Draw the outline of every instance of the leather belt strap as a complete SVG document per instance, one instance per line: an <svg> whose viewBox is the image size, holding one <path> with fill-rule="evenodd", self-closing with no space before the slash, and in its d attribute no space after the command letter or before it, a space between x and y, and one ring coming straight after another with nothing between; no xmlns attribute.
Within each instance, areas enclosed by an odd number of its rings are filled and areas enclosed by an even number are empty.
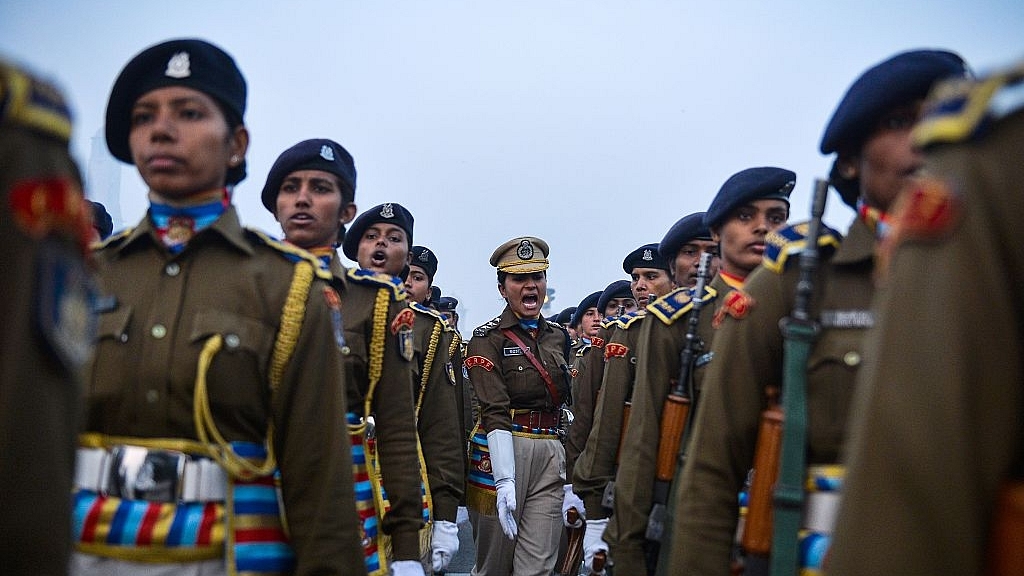
<svg viewBox="0 0 1024 576"><path fill-rule="evenodd" d="M558 408L562 403L562 399L553 381L551 376L532 352L530 348L510 329L506 328L501 330L503 334L517 345L531 363L538 371L547 386L549 394L555 407Z"/></svg>

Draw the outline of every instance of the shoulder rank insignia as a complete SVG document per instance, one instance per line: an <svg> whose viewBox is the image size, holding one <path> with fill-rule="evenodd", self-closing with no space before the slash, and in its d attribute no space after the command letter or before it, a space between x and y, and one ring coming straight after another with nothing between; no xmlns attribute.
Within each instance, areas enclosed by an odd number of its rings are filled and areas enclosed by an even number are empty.
<svg viewBox="0 0 1024 576"><path fill-rule="evenodd" d="M245 232L261 244L273 249L293 263L304 261L308 262L314 266L314 271L319 278L327 280L331 280L333 277L326 265L318 258L309 252L290 243L277 239L263 231L253 228L246 227Z"/></svg>
<svg viewBox="0 0 1024 576"><path fill-rule="evenodd" d="M731 290L725 297L723 305L715 312L712 324L715 329L720 326L726 315L739 319L744 318L755 305L755 300L746 293L739 289Z"/></svg>
<svg viewBox="0 0 1024 576"><path fill-rule="evenodd" d="M398 278L385 274L361 268L352 268L347 271L346 276L347 279L358 284L369 285L378 288L386 288L388 289L393 301L398 301L405 300L406 295L404 286Z"/></svg>
<svg viewBox="0 0 1024 576"><path fill-rule="evenodd" d="M628 329L632 326L638 325L638 322L646 316L646 309L643 309L621 316L616 324L623 329Z"/></svg>
<svg viewBox="0 0 1024 576"><path fill-rule="evenodd" d="M55 87L13 66L0 62L0 121L7 122L23 126L62 142L66 142L70 139L72 127L70 112L62 95Z"/></svg>
<svg viewBox="0 0 1024 576"><path fill-rule="evenodd" d="M1015 67L979 80L958 78L937 84L926 101L922 112L922 116L912 133L913 142L917 147L924 148L933 145L971 140L981 135L992 122L1024 106L1024 62L1019 62Z"/></svg>
<svg viewBox="0 0 1024 576"><path fill-rule="evenodd" d="M414 338L413 327L415 319L415 314L411 308L405 308L396 315L390 326L391 333L397 337L397 343L401 356L407 361L412 360L414 353Z"/></svg>
<svg viewBox="0 0 1024 576"><path fill-rule="evenodd" d="M692 309L692 300L688 288L681 287L676 289L647 306L647 310L665 324L670 325L683 316ZM704 299L706 304L717 297L717 290L706 285Z"/></svg>
<svg viewBox="0 0 1024 576"><path fill-rule="evenodd" d="M454 331L444 320L442 316L437 311L418 302L410 302L409 307L415 311L415 312L431 316L435 320L442 323L444 331Z"/></svg>
<svg viewBox="0 0 1024 576"><path fill-rule="evenodd" d="M617 343L610 343L605 346L604 353L604 358L607 362L610 358L619 357L625 357L629 352L629 348L623 344Z"/></svg>
<svg viewBox="0 0 1024 576"><path fill-rule="evenodd" d="M797 257L806 245L806 238L809 227L809 221L781 228L767 234L765 238L765 250L762 262L762 266L780 274L785 268L791 256ZM822 254L823 258L838 248L842 240L842 235L822 223L818 240L819 249L824 247L830 251Z"/></svg>
<svg viewBox="0 0 1024 576"><path fill-rule="evenodd" d="M493 362L484 356L476 355L465 358L464 365L466 368L481 367L489 372L493 370L494 366Z"/></svg>
<svg viewBox="0 0 1024 576"><path fill-rule="evenodd" d="M475 337L481 337L486 336L487 333L495 328L499 325L500 321L500 316L494 318L486 323L476 328L473 333Z"/></svg>

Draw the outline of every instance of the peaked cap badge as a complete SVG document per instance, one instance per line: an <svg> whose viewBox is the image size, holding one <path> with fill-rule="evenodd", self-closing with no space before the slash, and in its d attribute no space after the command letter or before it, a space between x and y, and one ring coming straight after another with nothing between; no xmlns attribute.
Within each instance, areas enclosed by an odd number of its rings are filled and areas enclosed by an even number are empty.
<svg viewBox="0 0 1024 576"><path fill-rule="evenodd" d="M321 147L319 155L325 160L333 162L335 159L334 152L332 147L326 144Z"/></svg>
<svg viewBox="0 0 1024 576"><path fill-rule="evenodd" d="M395 215L393 209L392 203L387 203L383 205L383 206L380 212L380 216L384 218L393 218Z"/></svg>
<svg viewBox="0 0 1024 576"><path fill-rule="evenodd" d="M165 76L173 78L186 78L191 76L189 53L183 51L172 55L167 64L165 72Z"/></svg>
<svg viewBox="0 0 1024 576"><path fill-rule="evenodd" d="M534 251L533 247L528 240L523 240L518 247L516 252L518 257L522 260L527 260L532 259L534 255Z"/></svg>

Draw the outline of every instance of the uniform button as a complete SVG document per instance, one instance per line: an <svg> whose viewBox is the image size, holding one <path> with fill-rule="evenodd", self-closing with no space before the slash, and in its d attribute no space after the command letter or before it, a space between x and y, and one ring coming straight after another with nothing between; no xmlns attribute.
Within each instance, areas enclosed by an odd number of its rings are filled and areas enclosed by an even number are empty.
<svg viewBox="0 0 1024 576"><path fill-rule="evenodd" d="M158 402L160 396L158 391L154 389L149 389L146 394L146 401L152 404Z"/></svg>
<svg viewBox="0 0 1024 576"><path fill-rule="evenodd" d="M120 342L125 343L128 341L128 334L126 333L120 333L119 338Z"/></svg>
<svg viewBox="0 0 1024 576"><path fill-rule="evenodd" d="M844 362L847 366L853 367L859 365L861 361L861 356L858 352L854 351L850 351L845 354L843 358Z"/></svg>
<svg viewBox="0 0 1024 576"><path fill-rule="evenodd" d="M177 276L180 272L180 264L172 262L165 267L165 273L169 276L173 276L171 277Z"/></svg>
<svg viewBox="0 0 1024 576"><path fill-rule="evenodd" d="M340 349L341 353L346 356L350 354L351 350L348 346L342 346Z"/></svg>
<svg viewBox="0 0 1024 576"><path fill-rule="evenodd" d="M237 349L240 343L240 339L238 335L234 334L227 334L224 339L225 344L227 348L232 349Z"/></svg>
<svg viewBox="0 0 1024 576"><path fill-rule="evenodd" d="M151 335L157 339L161 339L165 336L167 332L166 327L161 324L157 324L152 327L151 331Z"/></svg>
<svg viewBox="0 0 1024 576"><path fill-rule="evenodd" d="M522 365L519 365L517 368L518 371L523 371L524 369Z"/></svg>

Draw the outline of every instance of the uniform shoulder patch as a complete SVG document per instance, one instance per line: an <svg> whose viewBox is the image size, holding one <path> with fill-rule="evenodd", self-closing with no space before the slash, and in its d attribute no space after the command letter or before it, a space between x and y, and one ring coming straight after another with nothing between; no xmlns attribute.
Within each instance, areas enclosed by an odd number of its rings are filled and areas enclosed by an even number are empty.
<svg viewBox="0 0 1024 576"><path fill-rule="evenodd" d="M606 341L602 338L598 336L591 337L591 346L598 348L604 348Z"/></svg>
<svg viewBox="0 0 1024 576"><path fill-rule="evenodd" d="M623 344L614 342L606 345L604 349L604 358L607 362L610 358L621 357L625 357L629 352L629 348Z"/></svg>
<svg viewBox="0 0 1024 576"><path fill-rule="evenodd" d="M291 262L296 263L302 261L306 261L313 265L316 275L322 279L328 280L332 280L332 275L323 262L317 257L305 250L287 242L278 239L271 236L265 232L254 228L244 227L245 232L249 238L255 240L256 243L266 246L274 250Z"/></svg>
<svg viewBox="0 0 1024 576"><path fill-rule="evenodd" d="M347 280L359 284L371 286L377 288L384 288L388 289L393 301L401 301L406 299L406 295L404 287L398 278L385 274L361 268L352 268L347 271L346 276Z"/></svg>
<svg viewBox="0 0 1024 576"><path fill-rule="evenodd" d="M894 250L901 244L908 241L933 242L943 240L950 235L961 219L964 209L964 199L958 194L954 193L944 181L933 178L920 178L914 185L899 196L893 208L889 233L883 238L877 250L876 265L876 273L880 279L887 277L889 264Z"/></svg>
<svg viewBox="0 0 1024 576"><path fill-rule="evenodd" d="M924 104L921 119L912 131L912 138L915 145L922 148L938 144L960 142L973 139L981 135L993 121L1024 107L1024 60L1010 68L978 80L958 78L939 83L933 90Z"/></svg>
<svg viewBox="0 0 1024 576"><path fill-rule="evenodd" d="M487 333L494 329L499 325L500 321L500 316L498 316L484 324L474 329L473 335L477 337L483 337L487 335Z"/></svg>
<svg viewBox="0 0 1024 576"><path fill-rule="evenodd" d="M723 321L726 315L731 316L736 319L741 319L745 317L755 305L755 300L748 294L739 289L736 289L729 292L724 298L723 304L715 313L712 324L713 328L718 328Z"/></svg>
<svg viewBox="0 0 1024 576"><path fill-rule="evenodd" d="M466 357L463 363L466 368L481 367L488 371L492 371L494 367L494 363L486 357L478 355Z"/></svg>
<svg viewBox="0 0 1024 576"><path fill-rule="evenodd" d="M780 274L785 269L788 262L796 258L807 244L807 235L809 231L809 222L804 222L787 226L766 234L765 241L765 250L762 262L762 266ZM823 257L827 257L838 248L842 240L842 234L823 224L821 225L818 241L819 250L824 249Z"/></svg>
<svg viewBox="0 0 1024 576"><path fill-rule="evenodd" d="M670 325L683 316L692 309L693 302L688 287L679 287L647 306L646 310L665 324ZM715 299L718 293L714 288L706 285L703 299L705 303Z"/></svg>

